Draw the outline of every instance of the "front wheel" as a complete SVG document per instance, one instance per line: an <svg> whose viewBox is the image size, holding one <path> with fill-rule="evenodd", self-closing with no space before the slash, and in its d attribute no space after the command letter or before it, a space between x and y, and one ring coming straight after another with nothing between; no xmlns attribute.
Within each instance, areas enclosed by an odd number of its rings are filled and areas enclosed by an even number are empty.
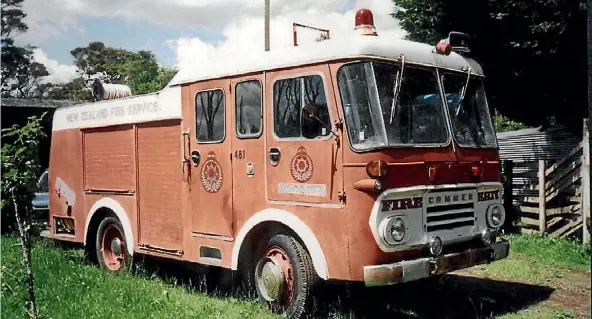
<svg viewBox="0 0 592 319"><path fill-rule="evenodd" d="M101 221L98 227L95 245L97 259L100 266L114 273L118 273L127 268L131 262L131 257L128 252L122 224L117 218L111 217L107 217Z"/></svg>
<svg viewBox="0 0 592 319"><path fill-rule="evenodd" d="M254 271L255 287L260 300L269 305L275 312L283 312L291 319L301 318L308 306L312 297L316 277L310 256L304 247L292 237L284 234L278 234L269 239L258 258Z"/></svg>

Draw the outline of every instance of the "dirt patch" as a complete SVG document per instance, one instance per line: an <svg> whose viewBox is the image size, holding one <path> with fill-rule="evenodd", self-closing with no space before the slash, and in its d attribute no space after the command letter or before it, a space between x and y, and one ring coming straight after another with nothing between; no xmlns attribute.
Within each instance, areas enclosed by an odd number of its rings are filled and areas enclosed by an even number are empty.
<svg viewBox="0 0 592 319"><path fill-rule="evenodd" d="M573 268L549 266L542 274L544 278L543 280L533 280L533 278L520 278L517 276L511 276L487 272L488 268L484 266L480 266L455 272L455 274L466 276L481 278L487 273L487 277L494 280L509 281L520 283L541 285L553 289L547 300L541 302L557 309L567 309L575 312L579 315L589 318L591 311L591 287L590 278L591 274L590 270L579 268ZM536 267L533 263L526 259L519 261L527 264L524 267Z"/></svg>

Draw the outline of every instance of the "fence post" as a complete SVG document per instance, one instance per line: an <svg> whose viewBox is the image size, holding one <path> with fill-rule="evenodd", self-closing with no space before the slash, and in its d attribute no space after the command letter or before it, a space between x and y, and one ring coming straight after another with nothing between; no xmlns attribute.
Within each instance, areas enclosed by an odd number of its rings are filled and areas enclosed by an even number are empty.
<svg viewBox="0 0 592 319"><path fill-rule="evenodd" d="M515 213L513 205L513 160L502 160L503 184L503 203L506 213L507 217L505 222L504 229L508 230L513 224L516 219Z"/></svg>
<svg viewBox="0 0 592 319"><path fill-rule="evenodd" d="M538 200L539 204L539 232L544 233L546 232L546 202L545 189L546 191L545 182L545 160L539 160L538 180L539 190L539 196Z"/></svg>
<svg viewBox="0 0 592 319"><path fill-rule="evenodd" d="M583 240L583 244L586 245L590 242L590 194L591 190L590 177L590 132L589 127L590 123L586 117L583 126L583 150L581 172L581 201L583 228L582 238Z"/></svg>

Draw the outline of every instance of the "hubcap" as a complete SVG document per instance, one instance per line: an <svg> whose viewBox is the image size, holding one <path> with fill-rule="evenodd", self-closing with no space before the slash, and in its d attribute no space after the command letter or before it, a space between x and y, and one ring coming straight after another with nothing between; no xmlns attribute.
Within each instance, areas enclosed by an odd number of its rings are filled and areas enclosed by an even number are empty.
<svg viewBox="0 0 592 319"><path fill-rule="evenodd" d="M282 249L278 247L271 247L265 254L258 263L255 270L256 282L259 291L265 300L280 306L285 306L290 303L293 298L294 282L294 270L286 252Z"/></svg>
<svg viewBox="0 0 592 319"><path fill-rule="evenodd" d="M114 238L111 242L111 250L113 253L114 254L118 256L121 255L121 240L118 238Z"/></svg>
<svg viewBox="0 0 592 319"><path fill-rule="evenodd" d="M121 232L115 225L112 224L107 226L103 234L102 241L101 252L105 266L112 271L117 271L124 265L125 253L125 245L123 241L123 236Z"/></svg>
<svg viewBox="0 0 592 319"><path fill-rule="evenodd" d="M257 268L259 273L258 284L264 298L268 301L275 301L279 299L281 291L283 290L284 282L284 275L280 264L274 258L264 257L259 263Z"/></svg>

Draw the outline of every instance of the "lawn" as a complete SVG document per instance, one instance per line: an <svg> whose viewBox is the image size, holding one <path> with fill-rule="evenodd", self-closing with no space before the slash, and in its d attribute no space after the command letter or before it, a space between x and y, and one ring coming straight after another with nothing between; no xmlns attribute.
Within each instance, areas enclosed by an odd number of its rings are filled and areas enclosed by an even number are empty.
<svg viewBox="0 0 592 319"><path fill-rule="evenodd" d="M524 318L590 318L590 256L584 248L566 240L553 240L538 236L510 236L511 252L509 259L489 265L475 267L444 276L439 284L425 283L410 283L398 286L367 289L358 285L331 284L325 286L318 296L314 316L321 318ZM230 297L219 297L205 291L198 277L179 277L180 268L168 267L156 272L154 267L163 264L152 261L144 264L134 273L113 275L85 263L81 249L63 247L40 239L34 244L33 257L39 313L44 318L276 318L273 314L251 299ZM17 239L10 237L1 237L1 318L25 318L26 291L23 271L19 263L21 252Z"/></svg>

